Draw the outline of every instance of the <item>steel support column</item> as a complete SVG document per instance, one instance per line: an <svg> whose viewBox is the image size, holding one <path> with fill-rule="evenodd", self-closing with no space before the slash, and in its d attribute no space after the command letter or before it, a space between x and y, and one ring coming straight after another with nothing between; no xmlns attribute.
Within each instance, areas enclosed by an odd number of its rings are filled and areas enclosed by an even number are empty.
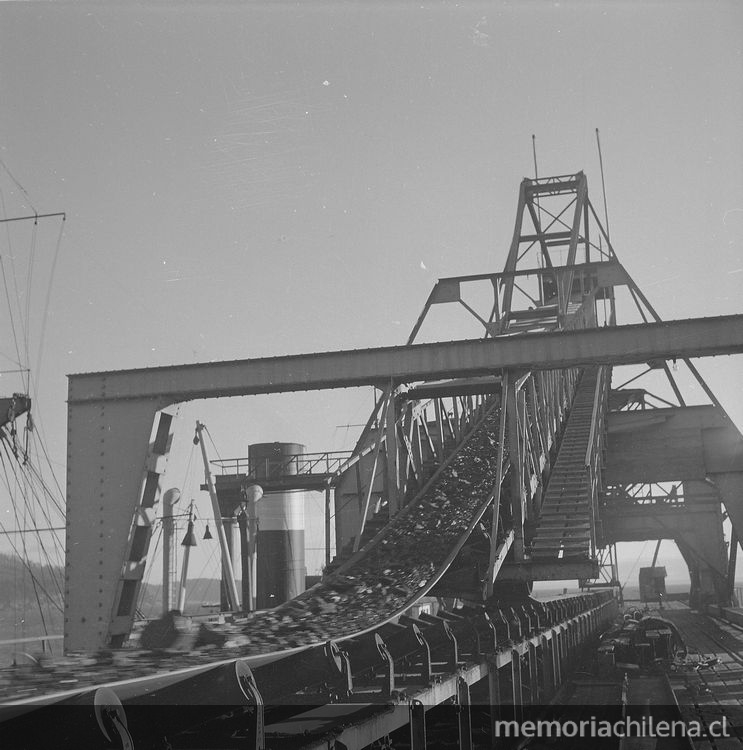
<svg viewBox="0 0 743 750"><path fill-rule="evenodd" d="M469 684L463 678L459 678L457 685L457 698L459 741L459 747L463 750L472 750L473 746L472 739L472 729L470 707L470 695Z"/></svg>

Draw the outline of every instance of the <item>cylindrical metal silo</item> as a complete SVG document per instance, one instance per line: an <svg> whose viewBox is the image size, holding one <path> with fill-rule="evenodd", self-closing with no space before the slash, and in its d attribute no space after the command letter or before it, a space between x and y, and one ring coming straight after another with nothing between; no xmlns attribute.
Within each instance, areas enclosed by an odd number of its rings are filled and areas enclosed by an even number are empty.
<svg viewBox="0 0 743 750"><path fill-rule="evenodd" d="M304 555L304 517L305 493L301 490L271 490L267 481L262 500L257 504L258 516L257 551L257 608L271 608L290 599L304 591L306 570ZM247 451L257 484L262 484L261 479L277 480L284 476L296 474L304 449L303 445L291 443L260 443L250 445Z"/></svg>

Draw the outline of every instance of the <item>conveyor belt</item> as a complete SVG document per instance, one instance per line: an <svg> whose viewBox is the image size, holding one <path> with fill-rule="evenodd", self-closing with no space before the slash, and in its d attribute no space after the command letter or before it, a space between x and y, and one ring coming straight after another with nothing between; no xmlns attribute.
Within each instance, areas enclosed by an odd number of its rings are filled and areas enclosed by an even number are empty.
<svg viewBox="0 0 743 750"><path fill-rule="evenodd" d="M413 500L355 555L315 586L295 599L275 609L254 614L224 627L221 632L227 647L161 658L150 654L116 652L102 669L76 670L70 688L78 691L86 686L149 674L230 662L237 658L254 667L328 642L357 637L395 619L426 595L446 571L491 503L496 479L497 435L500 416L500 401L497 395L484 405L479 417L439 469ZM27 686L17 680L4 684L0 673L0 698L38 695L37 686L32 679ZM578 394L592 392L592 370L584 379ZM573 415L577 419L581 406L576 403ZM572 420L573 432L579 426Z"/></svg>
<svg viewBox="0 0 743 750"><path fill-rule="evenodd" d="M239 657L252 666L275 660L319 644L360 635L394 619L427 593L446 570L491 502L496 478L497 432L500 410L496 399L485 407L479 420L417 497L407 506L370 542L335 572L299 597L273 610L260 612L225 628L231 648L159 659L150 655L116 653L109 668L87 673L78 669L71 686L72 691L127 675L131 678L165 668L171 671L196 665L223 663ZM0 673L0 697L3 693L11 699L38 694L35 689L24 691L24 681L4 684Z"/></svg>
<svg viewBox="0 0 743 750"><path fill-rule="evenodd" d="M299 597L273 610L258 613L224 627L228 648L158 658L150 654L116 652L103 669L75 670L70 693L126 677L133 679L156 672L183 670L184 679L190 669L231 663L237 658L254 668L329 642L358 637L395 619L426 595L445 572L491 503L496 479L497 435L500 413L499 397L494 396L448 458L417 496L380 531L369 543L333 573ZM15 698L38 695L37 687L31 680L27 691L16 680L3 686L0 674L0 693Z"/></svg>
<svg viewBox="0 0 743 750"><path fill-rule="evenodd" d="M496 478L497 432L500 411L497 403L491 404L481 420L464 439L429 485L362 549L335 572L297 598L273 610L259 613L246 622L243 631L247 641L241 649L242 656L280 651L360 634L380 625L401 614L429 591L446 570L491 502Z"/></svg>
<svg viewBox="0 0 743 750"><path fill-rule="evenodd" d="M465 608L386 627L343 645L343 651L333 644L304 650L278 660L252 659L252 675L246 660L238 659L218 665L104 685L56 699L54 706L36 712L39 702L0 706L0 744L10 737L25 737L26 747L48 746L51 737L56 748L101 746L101 729L91 708L95 704L126 717L134 746L154 750L163 747L163 736L179 738L176 747L253 747L245 733L262 725L259 717L264 716L270 748L326 747L328 736L368 737L365 742L352 742L351 747L365 745L407 721L409 708L416 703L430 707L460 699L463 683L473 687L493 669L507 668L513 660L527 659L533 664L534 649L543 647L546 640L560 639L557 658L568 660L580 637L587 638L616 614L616 604L608 591L564 598L547 602L528 600L505 607L492 601L479 608Z"/></svg>

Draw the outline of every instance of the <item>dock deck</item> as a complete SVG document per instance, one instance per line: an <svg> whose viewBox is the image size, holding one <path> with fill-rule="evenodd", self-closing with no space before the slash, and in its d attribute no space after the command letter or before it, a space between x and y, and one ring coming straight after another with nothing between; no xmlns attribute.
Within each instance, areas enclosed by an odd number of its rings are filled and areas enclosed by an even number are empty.
<svg viewBox="0 0 743 750"><path fill-rule="evenodd" d="M700 739L694 741L694 746L700 750L723 750L743 747L743 628L720 620L690 609L682 603L668 602L660 612L663 617L673 622L679 630L687 646L687 659L668 674L671 688L683 718L688 721L701 721L704 726L725 717L729 738L716 740Z"/></svg>

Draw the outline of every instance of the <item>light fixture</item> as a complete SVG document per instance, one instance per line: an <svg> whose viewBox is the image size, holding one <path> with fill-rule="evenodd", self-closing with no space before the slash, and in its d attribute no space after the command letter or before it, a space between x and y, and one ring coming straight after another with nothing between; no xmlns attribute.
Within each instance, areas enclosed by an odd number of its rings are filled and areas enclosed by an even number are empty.
<svg viewBox="0 0 743 750"><path fill-rule="evenodd" d="M181 541L181 546L192 547L197 545L196 539L194 534L194 530L193 521L189 519L187 530L182 542Z"/></svg>

